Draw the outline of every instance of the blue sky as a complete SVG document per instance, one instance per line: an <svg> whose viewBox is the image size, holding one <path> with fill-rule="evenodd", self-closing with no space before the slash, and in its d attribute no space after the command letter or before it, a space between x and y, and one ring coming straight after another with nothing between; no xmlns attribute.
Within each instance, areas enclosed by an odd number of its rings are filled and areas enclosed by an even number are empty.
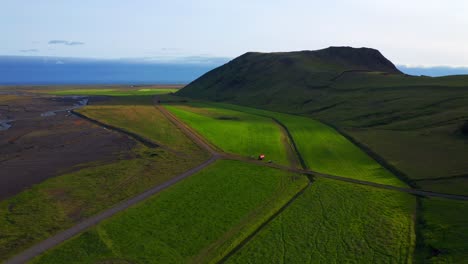
<svg viewBox="0 0 468 264"><path fill-rule="evenodd" d="M143 58L151 60L182 60L186 57L198 59L206 57L235 57L247 51L278 51L311 50L334 46L372 47L380 50L384 55L397 64L424 66L442 65L453 66L468 66L468 1L462 0L439 1L429 0L413 0L409 1L395 0L333 0L323 1L301 0L238 0L234 1L208 0L189 1L173 0L169 1L147 0L85 0L75 1L53 0L0 0L0 31L3 37L0 43L0 55L19 55L112 58Z"/></svg>

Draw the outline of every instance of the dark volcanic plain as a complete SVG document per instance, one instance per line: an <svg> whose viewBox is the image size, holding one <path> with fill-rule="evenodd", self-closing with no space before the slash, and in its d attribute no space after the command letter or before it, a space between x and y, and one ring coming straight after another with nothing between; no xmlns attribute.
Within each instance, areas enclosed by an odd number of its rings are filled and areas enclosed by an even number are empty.
<svg viewBox="0 0 468 264"><path fill-rule="evenodd" d="M100 127L73 115L66 111L51 113L52 111L69 109L82 98L45 97L32 95L3 94L0 103L0 120L13 120L9 129L0 131L0 162L2 169L0 173L0 200L9 197L33 185L41 182L48 178L69 172L79 170L83 164L91 162L98 164L105 163L121 158L125 158L125 152L133 148L135 142L126 136Z"/></svg>

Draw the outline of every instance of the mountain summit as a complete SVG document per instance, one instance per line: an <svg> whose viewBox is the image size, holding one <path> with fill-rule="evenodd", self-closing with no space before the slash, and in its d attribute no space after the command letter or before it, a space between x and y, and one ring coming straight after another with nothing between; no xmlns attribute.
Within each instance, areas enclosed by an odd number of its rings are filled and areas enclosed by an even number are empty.
<svg viewBox="0 0 468 264"><path fill-rule="evenodd" d="M309 95L311 90L326 88L343 75L347 73L362 72L374 72L382 74L402 75L393 63L384 57L378 50L367 48L337 47L330 47L325 49L313 51L280 52L268 53L248 52L234 59L226 64L207 73L185 87L177 94L184 96L222 101L234 101L238 98L263 104L269 104L282 98L284 99L284 95L293 93L300 97Z"/></svg>

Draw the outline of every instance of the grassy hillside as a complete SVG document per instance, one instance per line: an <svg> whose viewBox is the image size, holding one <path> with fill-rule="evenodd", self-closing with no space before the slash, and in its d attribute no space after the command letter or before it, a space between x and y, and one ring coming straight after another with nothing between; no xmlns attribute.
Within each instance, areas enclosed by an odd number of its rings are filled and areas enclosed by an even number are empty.
<svg viewBox="0 0 468 264"><path fill-rule="evenodd" d="M396 192L379 190L363 186L357 186L331 180L319 179L313 183L310 188L277 218L261 231L235 255L228 259L227 263L375 263L411 263L415 244L413 217L415 206L415 199L408 195Z"/></svg>
<svg viewBox="0 0 468 264"><path fill-rule="evenodd" d="M307 185L306 177L296 176L280 171L234 161L221 161L142 203L123 212L37 258L34 263L167 263L207 262L212 259L217 259L246 236L267 217L290 199L294 194Z"/></svg>
<svg viewBox="0 0 468 264"><path fill-rule="evenodd" d="M227 100L233 102L261 105L280 106L286 103L294 105L300 103L306 98L314 97L335 78L345 71L353 70L364 71L380 71L395 74L400 74L393 64L384 57L376 50L363 48L358 50L346 47L333 47L317 51L305 51L285 53L247 53L216 69L204 75L181 90L177 94L184 96L215 100Z"/></svg>
<svg viewBox="0 0 468 264"><path fill-rule="evenodd" d="M261 54L253 53L245 54L225 65L206 74L175 94L182 96L238 104L280 112L292 113L312 117L333 125L379 155L417 185L431 190L462 194L467 194L468 178L468 133L464 133L463 127L468 119L468 76L452 76L435 78L410 76L394 71L391 63L378 64L375 56L364 53L359 49L335 48L327 50L327 54L319 59L312 55L323 51ZM336 57L342 58L338 64ZM363 68L363 63L369 65ZM438 183L432 179L439 179Z"/></svg>

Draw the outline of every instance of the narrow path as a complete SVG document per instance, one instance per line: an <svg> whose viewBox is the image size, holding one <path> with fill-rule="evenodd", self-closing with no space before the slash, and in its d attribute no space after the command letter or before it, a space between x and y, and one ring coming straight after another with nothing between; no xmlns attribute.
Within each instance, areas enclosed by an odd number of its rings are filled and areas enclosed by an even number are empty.
<svg viewBox="0 0 468 264"><path fill-rule="evenodd" d="M162 184L152 188L128 200L124 201L109 209L83 221L72 227L39 243L6 261L5 264L17 264L24 263L39 255L49 249L54 247L91 227L108 218L156 194L205 168L220 158L217 156L213 156L202 164L183 173L174 178L173 178Z"/></svg>

